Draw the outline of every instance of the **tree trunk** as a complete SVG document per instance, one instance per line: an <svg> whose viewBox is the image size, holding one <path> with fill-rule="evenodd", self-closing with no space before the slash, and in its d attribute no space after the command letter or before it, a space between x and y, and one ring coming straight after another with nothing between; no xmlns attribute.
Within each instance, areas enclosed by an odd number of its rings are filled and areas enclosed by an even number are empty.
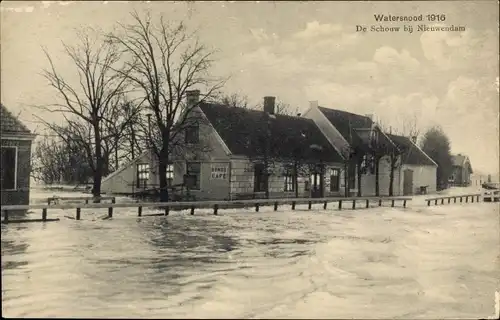
<svg viewBox="0 0 500 320"><path fill-rule="evenodd" d="M94 197L100 196L101 192L101 187L102 177L104 166L104 160L102 154L102 144L100 132L99 128L99 124L97 121L94 125L95 145L96 169L93 174L93 186L92 193Z"/></svg>
<svg viewBox="0 0 500 320"><path fill-rule="evenodd" d="M394 174L394 172L396 168L396 163L395 159L398 159L393 155L391 155L390 162L390 172L389 191L389 196L393 196Z"/></svg>
<svg viewBox="0 0 500 320"><path fill-rule="evenodd" d="M168 163L168 150L166 146L164 145L160 152L160 157L158 163L159 163L158 170L159 177L160 191L160 202L168 202L169 200L169 195L167 185L166 171Z"/></svg>
<svg viewBox="0 0 500 320"><path fill-rule="evenodd" d="M348 197L349 195L349 186L348 184L349 180L348 173L349 162L347 161L345 162L344 163L344 193L345 197Z"/></svg>
<svg viewBox="0 0 500 320"><path fill-rule="evenodd" d="M377 197L380 196L380 188L379 175L379 171L380 157L376 156L378 157L375 157L375 194Z"/></svg>
<svg viewBox="0 0 500 320"><path fill-rule="evenodd" d="M295 198L297 198L299 197L298 188L298 165L296 161L294 164L294 184L295 194Z"/></svg>
<svg viewBox="0 0 500 320"><path fill-rule="evenodd" d="M363 157L359 158L356 165L357 169L356 171L357 173L357 196L360 197L362 196L362 188L361 183L362 177L361 170L362 158Z"/></svg>

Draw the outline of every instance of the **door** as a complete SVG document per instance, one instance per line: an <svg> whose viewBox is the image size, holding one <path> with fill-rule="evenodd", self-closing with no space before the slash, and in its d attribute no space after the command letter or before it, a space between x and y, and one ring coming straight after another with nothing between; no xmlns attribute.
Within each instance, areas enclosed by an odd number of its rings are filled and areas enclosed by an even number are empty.
<svg viewBox="0 0 500 320"><path fill-rule="evenodd" d="M404 169L404 173L403 178L404 176L403 185L403 195L412 195L413 193L413 170L407 169L405 171Z"/></svg>
<svg viewBox="0 0 500 320"><path fill-rule="evenodd" d="M324 187L324 175L322 174L323 170L322 167L317 167L314 171L310 176L311 190L311 197L318 198L319 198L323 197L324 191L323 193Z"/></svg>

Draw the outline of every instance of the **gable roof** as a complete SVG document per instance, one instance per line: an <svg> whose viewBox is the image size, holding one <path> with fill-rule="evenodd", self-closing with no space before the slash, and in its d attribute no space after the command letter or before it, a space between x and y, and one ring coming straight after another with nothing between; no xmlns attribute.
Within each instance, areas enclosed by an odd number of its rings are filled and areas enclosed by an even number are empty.
<svg viewBox="0 0 500 320"><path fill-rule="evenodd" d="M386 134L396 145L399 148L405 151L403 155L403 163L413 165L431 165L435 166L436 164L429 156L416 145L407 137L396 135L390 134Z"/></svg>
<svg viewBox="0 0 500 320"><path fill-rule="evenodd" d="M467 165L471 173L473 172L472 169L470 162L470 161L467 156L460 154L456 155L452 155L452 165L454 166L463 167L466 165Z"/></svg>
<svg viewBox="0 0 500 320"><path fill-rule="evenodd" d="M2 104L0 102L0 132L3 134L7 133L16 134L31 134L30 130L19 120Z"/></svg>
<svg viewBox="0 0 500 320"><path fill-rule="evenodd" d="M363 144L363 140L361 138L358 134L356 129L368 129L373 127L374 122L368 117L344 111L322 107L318 107L318 108L330 122L339 132L347 142L354 146L358 145Z"/></svg>
<svg viewBox="0 0 500 320"><path fill-rule="evenodd" d="M200 108L229 149L233 154L247 156L251 158L262 156L265 152L265 140L267 136L267 116L263 111L234 107L211 103L201 103ZM297 155L302 159L311 161L316 160L320 157L326 162L343 162L343 159L317 127L313 120L299 117L276 114L274 119L270 119L271 123L269 127L270 133L269 147L270 157L285 159L290 159ZM312 150L312 144L321 147L322 151L320 156Z"/></svg>

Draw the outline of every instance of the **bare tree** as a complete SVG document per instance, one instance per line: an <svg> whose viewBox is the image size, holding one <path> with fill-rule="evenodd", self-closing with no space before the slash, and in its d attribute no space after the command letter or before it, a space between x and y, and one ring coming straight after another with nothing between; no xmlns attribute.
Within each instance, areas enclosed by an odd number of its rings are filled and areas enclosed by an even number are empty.
<svg viewBox="0 0 500 320"><path fill-rule="evenodd" d="M42 120L50 129L62 138L68 139L68 130L85 151L88 162L93 172L93 196L100 196L102 176L108 171L109 166L106 162L109 157L110 148L105 149L110 142L115 140L120 130L108 131L109 123L114 123L115 128L119 119L116 118L123 96L127 91L127 84L128 78L123 76L128 74L127 66L120 66L122 54L113 43L101 40L99 34L93 30L81 31L77 32L79 43L72 47L63 42L64 52L69 58L78 77L78 83L73 83L59 72L50 54L44 49L50 67L44 70L42 74L53 89L57 92L61 102L42 107L51 112L62 113L67 123L63 126ZM130 120L122 115L119 127L124 129Z"/></svg>
<svg viewBox="0 0 500 320"><path fill-rule="evenodd" d="M183 23L170 24L162 17L157 21L153 21L149 13L142 17L136 12L131 14L134 22L128 25L120 24L120 31L107 36L110 42L120 45L123 53L129 58L125 65L132 71L123 75L133 83L147 103L146 107L153 115L153 130L147 130L150 147L157 156L159 167L160 201L168 201L168 195L166 170L176 143L180 144L182 140L181 136L187 128L192 127L197 120L192 120L191 111L197 107L199 103L210 97L222 87L223 82L210 76L209 71L213 63L214 51L209 49L198 40L195 33L189 33ZM200 101L192 104L184 103L187 92L197 87L203 87L205 93ZM159 140L154 139L150 132L159 132Z"/></svg>

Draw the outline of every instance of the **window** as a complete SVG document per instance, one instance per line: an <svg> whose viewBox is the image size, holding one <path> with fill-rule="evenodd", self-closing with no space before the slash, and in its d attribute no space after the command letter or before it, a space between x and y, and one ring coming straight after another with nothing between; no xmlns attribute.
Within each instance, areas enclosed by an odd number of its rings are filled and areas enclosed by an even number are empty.
<svg viewBox="0 0 500 320"><path fill-rule="evenodd" d="M149 178L149 164L138 164L137 167L137 186L138 188L143 187L144 189L147 185Z"/></svg>
<svg viewBox="0 0 500 320"><path fill-rule="evenodd" d="M166 168L166 174L167 184L168 186L172 186L174 177L174 168L173 164L168 164Z"/></svg>
<svg viewBox="0 0 500 320"><path fill-rule="evenodd" d="M263 164L256 164L254 167L254 192L264 192L267 190L268 186L268 176L266 172L265 167Z"/></svg>
<svg viewBox="0 0 500 320"><path fill-rule="evenodd" d="M225 165L218 165L214 164L211 168L211 179L227 179L227 177L228 167Z"/></svg>
<svg viewBox="0 0 500 320"><path fill-rule="evenodd" d="M1 146L1 165L0 163L1 170L1 190L13 190L17 188L17 148L15 147Z"/></svg>
<svg viewBox="0 0 500 320"><path fill-rule="evenodd" d="M288 191L290 192L295 191L294 188L295 185L294 180L294 176L289 174L286 174L285 177L284 184L285 182L284 191Z"/></svg>
<svg viewBox="0 0 500 320"><path fill-rule="evenodd" d="M192 143L190 144L198 143L199 141L199 125L197 124L194 124L187 126L185 130L185 143Z"/></svg>
<svg viewBox="0 0 500 320"><path fill-rule="evenodd" d="M191 190L200 190L201 186L200 184L201 168L201 164L197 162L198 163L187 163L186 170L186 176L193 179L193 183L190 187Z"/></svg>
<svg viewBox="0 0 500 320"><path fill-rule="evenodd" d="M330 174L330 191L332 192L336 192L340 190L340 170L338 169L331 169Z"/></svg>

